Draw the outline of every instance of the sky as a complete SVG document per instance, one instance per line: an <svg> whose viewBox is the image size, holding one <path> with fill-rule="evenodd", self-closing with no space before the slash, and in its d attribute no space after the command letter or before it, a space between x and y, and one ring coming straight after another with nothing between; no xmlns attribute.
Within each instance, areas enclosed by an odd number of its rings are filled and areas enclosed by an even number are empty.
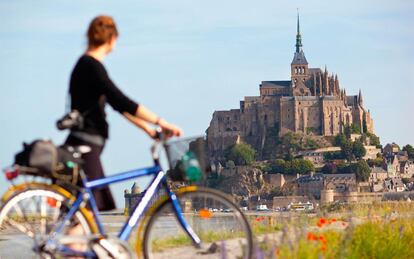
<svg viewBox="0 0 414 259"><path fill-rule="evenodd" d="M295 41L297 7L300 13L303 48L310 67L327 67L329 72L337 73L342 87L346 88L348 94L356 94L361 89L366 107L374 118L375 133L380 136L382 143L414 144L412 113L414 109L414 55L412 51L414 40L414 2L410 0L286 1L245 1L237 0L219 1L161 0L147 1L130 0L120 1L86 1L82 0L58 1L14 1L0 0L0 168L11 165L15 153L20 150L23 141L29 142L39 138L48 138L60 145L68 134L55 129L55 120L64 114L69 77L75 63L86 47L85 33L91 19L101 13L113 16L118 26L120 36L116 48L104 62L111 78L128 96L151 109L164 118L182 127L186 136L202 135L208 127L214 111L236 108L244 97L259 95L259 82L267 80L289 80ZM102 159L107 175L127 170L152 165L149 149L152 141L111 109L107 107L110 135ZM114 185L112 189L119 207L123 206L123 189L131 187L132 181ZM0 181L0 193L4 192L9 185L5 179ZM143 189L148 178L138 182Z"/></svg>

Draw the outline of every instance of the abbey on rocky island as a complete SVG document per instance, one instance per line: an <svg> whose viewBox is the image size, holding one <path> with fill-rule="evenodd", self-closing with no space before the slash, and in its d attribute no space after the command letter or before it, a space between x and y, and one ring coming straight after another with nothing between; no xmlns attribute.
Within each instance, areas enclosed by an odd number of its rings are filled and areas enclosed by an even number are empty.
<svg viewBox="0 0 414 259"><path fill-rule="evenodd" d="M340 87L338 76L327 72L327 67L323 70L319 68L309 68L302 46L302 41L300 32L299 15L297 21L296 50L291 65L291 79L278 81L262 81L259 88L261 96L246 96L240 103L240 108L224 111L215 111L207 131L207 138L210 156L213 160L222 160L226 148L240 141L246 142L259 150L263 148L268 131L276 129L280 137L289 132L311 134L319 136L334 136L343 132L346 126L356 125L364 132L373 133L374 127L370 112L363 107L363 98L361 92L357 95L347 95L346 90Z"/></svg>

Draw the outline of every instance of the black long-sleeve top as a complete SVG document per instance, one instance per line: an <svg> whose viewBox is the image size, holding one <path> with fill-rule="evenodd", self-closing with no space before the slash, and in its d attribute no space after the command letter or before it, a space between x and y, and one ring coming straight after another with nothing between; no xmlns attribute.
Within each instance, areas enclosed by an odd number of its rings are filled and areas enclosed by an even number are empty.
<svg viewBox="0 0 414 259"><path fill-rule="evenodd" d="M109 77L105 68L101 62L92 57L84 54L78 61L71 74L70 83L71 108L80 111L84 116L84 126L81 131L92 134L96 134L108 139L108 124L106 120L105 107L106 101L117 111L121 113L126 112L134 115L138 107L137 103L130 99L119 90Z"/></svg>

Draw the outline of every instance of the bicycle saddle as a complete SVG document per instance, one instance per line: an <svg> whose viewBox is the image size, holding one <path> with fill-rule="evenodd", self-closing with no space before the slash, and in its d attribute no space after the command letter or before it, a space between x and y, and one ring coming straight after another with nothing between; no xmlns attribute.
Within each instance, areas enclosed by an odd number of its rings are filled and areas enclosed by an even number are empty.
<svg viewBox="0 0 414 259"><path fill-rule="evenodd" d="M82 155L90 152L91 151L91 147L86 145L70 146L72 145L65 145L66 150L67 150L72 153L77 153Z"/></svg>

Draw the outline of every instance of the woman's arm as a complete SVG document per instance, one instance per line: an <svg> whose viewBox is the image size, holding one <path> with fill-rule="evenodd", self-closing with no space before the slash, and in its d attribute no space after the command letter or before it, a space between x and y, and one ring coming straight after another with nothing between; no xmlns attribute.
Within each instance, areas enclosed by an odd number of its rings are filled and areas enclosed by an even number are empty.
<svg viewBox="0 0 414 259"><path fill-rule="evenodd" d="M167 122L163 119L157 116L157 115L141 104L140 104L137 109L134 115L129 114L131 113L124 112L123 115L131 122L137 126L145 131L149 136L154 137L156 134L155 130L148 123L158 125L164 132L168 137L175 136L182 136L182 130L176 126Z"/></svg>
<svg viewBox="0 0 414 259"><path fill-rule="evenodd" d="M125 118L126 118L132 123L143 130L144 131L151 137L154 138L156 135L156 130L151 127L147 122L141 119L126 112L123 113L123 114Z"/></svg>

